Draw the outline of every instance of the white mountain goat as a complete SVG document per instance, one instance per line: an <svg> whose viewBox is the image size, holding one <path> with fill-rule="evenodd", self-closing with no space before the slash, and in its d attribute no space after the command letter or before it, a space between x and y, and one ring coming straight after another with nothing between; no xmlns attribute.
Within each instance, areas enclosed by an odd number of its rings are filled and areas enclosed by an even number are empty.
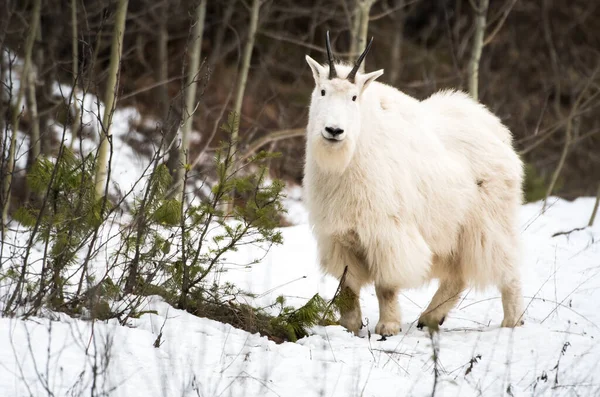
<svg viewBox="0 0 600 397"><path fill-rule="evenodd" d="M504 314L502 327L514 327L522 324L523 309L519 265L520 258L517 217L522 198L523 163L513 149L511 132L485 107L461 92L441 91L420 102L390 86L375 81L384 72L358 73L358 68L371 47L372 39L353 67L333 62L329 37L327 32L328 66L323 66L307 55L316 85L312 93L307 130L304 187L310 223L317 241L321 266L328 273L342 280L342 293L351 303L341 310L340 324L356 334L362 325L358 294L366 283L374 282L381 316L374 332L383 335L394 335L402 330L397 298L400 289L418 287L435 278L439 279L439 287L427 309L420 316L418 327L441 325L467 286L478 288L494 284L500 289Z"/></svg>

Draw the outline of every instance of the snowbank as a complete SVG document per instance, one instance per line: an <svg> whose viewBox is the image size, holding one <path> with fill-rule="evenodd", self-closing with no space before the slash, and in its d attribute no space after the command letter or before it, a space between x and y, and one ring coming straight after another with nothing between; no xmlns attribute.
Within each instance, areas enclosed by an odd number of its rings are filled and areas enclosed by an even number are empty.
<svg viewBox="0 0 600 397"><path fill-rule="evenodd" d="M415 329L416 320L436 289L433 283L421 289L405 291L400 300L403 311L403 333L383 341L363 328L361 338L350 335L339 326L315 327L311 336L294 343L275 344L265 338L174 309L157 298L150 299L146 309L157 312L131 321L130 327L119 326L115 321L91 323L62 317L59 321L36 318L27 320L0 318L0 396L65 395L157 396L430 396L433 390L434 370L432 343L427 332ZM597 366L600 362L600 310L600 225L553 238L554 233L586 225L594 202L588 197L571 202L557 200L543 216L540 203L524 205L521 216L526 250L523 269L524 291L527 309L525 326L514 331L499 328L502 315L499 293L493 289L479 294L469 290L444 324L438 338L439 348L437 396L467 396L532 395L537 396L600 395ZM252 267L236 266L256 254L258 247L247 247L230 258L229 270L221 275L222 281L230 281L259 295L253 304L271 303L277 295L285 295L290 303L302 304L317 291L329 299L337 286L335 280L322 276L317 266L315 246L307 224L283 229L285 244L272 249L262 262ZM378 314L374 288L365 288L361 298L364 316L372 333ZM160 347L154 347L160 334Z"/></svg>

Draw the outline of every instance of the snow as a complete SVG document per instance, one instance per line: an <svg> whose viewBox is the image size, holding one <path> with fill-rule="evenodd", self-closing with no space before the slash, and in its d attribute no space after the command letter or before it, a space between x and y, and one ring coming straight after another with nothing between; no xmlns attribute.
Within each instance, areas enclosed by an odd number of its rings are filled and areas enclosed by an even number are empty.
<svg viewBox="0 0 600 397"><path fill-rule="evenodd" d="M431 396L435 377L432 342L427 332L416 329L416 320L435 290L435 282L420 289L404 291L400 299L403 315L403 333L383 341L363 328L359 337L352 336L339 326L315 327L310 336L293 343L276 344L266 338L174 309L157 297L148 298L145 310L155 310L157 314L146 314L122 327L115 320L90 322L54 315L59 318L0 318L0 395L57 395L166 396ZM583 198L570 202L553 198L549 209L541 215L541 202L523 206L521 216L525 249L523 271L524 292L527 308L524 327L513 330L499 328L502 312L498 291L493 289L481 292L467 291L457 308L453 310L434 341L439 348L437 396L477 396L522 395L545 396L598 395L600 388L597 367L600 362L600 310L600 226L555 237L553 233L587 225L594 199ZM316 261L316 247L307 223L282 229L285 244L272 248L260 263L251 267L240 266L261 253L260 247L245 247L227 259L231 264L220 277L258 295L253 304L272 303L276 296L285 295L291 304L300 305L317 292L330 299L338 286L336 281L321 274ZM373 287L364 288L361 298L364 319L372 333L379 315ZM153 346L162 331L159 348ZM102 360L109 360L106 371Z"/></svg>
<svg viewBox="0 0 600 397"><path fill-rule="evenodd" d="M287 186L285 191L286 196L284 200L283 199L283 204L287 211L286 216L289 222L296 225L299 224L308 223L308 217L307 212L302 202L302 190L301 186L295 185L291 186Z"/></svg>
<svg viewBox="0 0 600 397"><path fill-rule="evenodd" d="M108 192L119 197L125 196L129 192L139 193L143 189L145 177L150 165L150 159L137 153L131 145L126 143L126 140L135 141L145 141L144 137L129 127L134 123L140 123L142 118L137 109L130 107L125 108L117 108L113 114L111 126L111 131L113 135L113 151L111 163L111 184ZM81 123L86 135L85 139L75 142L73 149L86 155L97 150L101 127L101 121L104 113L105 105L95 95L79 91L72 97L72 87L68 85L55 83L52 90L53 95L61 98L68 104L75 101L82 113ZM1 93L6 96L11 95L12 103L16 103L17 94L20 86L20 76L23 60L15 55L2 52L3 61L8 64L10 56L14 69L11 73L4 76L4 85L9 89ZM17 133L15 160L15 173L23 173L26 167L29 145L29 136L20 129ZM73 137L71 129L55 122L51 122L48 126L41 126L49 129L57 139L64 140L64 144L69 148ZM22 99L21 107L27 111L26 101ZM8 144L4 149L8 154Z"/></svg>
<svg viewBox="0 0 600 397"><path fill-rule="evenodd" d="M498 290L468 291L432 340L427 332L416 329L416 320L435 292L436 282L419 289L403 291L399 299L403 314L403 333L384 340L372 333L378 318L378 306L373 286L364 289L360 299L366 327L357 338L339 326L313 327L311 335L294 343L276 344L266 338L178 310L156 297L147 298L143 310L154 311L120 325L116 320L91 322L51 312L37 318L0 318L0 396L203 396L432 396L437 371L436 396L600 396L600 344L600 221L593 227L554 237L554 233L586 226L595 200L583 197L572 202L551 198L549 209L542 214L540 202L522 206L521 219L524 247L522 276L526 307L525 326L514 330L498 328L503 316ZM273 247L265 257L264 247L244 246L229 256L218 278L256 295L247 302L262 307L273 303L277 296L284 295L287 303L299 307L317 292L329 300L337 289L337 281L321 273L299 186L289 186L284 204L291 227L283 228L284 245ZM118 108L113 117L114 148L111 193L140 189L150 160L138 154L127 142L142 139L130 127L131 123L147 123L134 108ZM83 123L91 132L83 142L83 153L95 151L103 106L94 95L78 93L76 99L84 110ZM101 231L102 251L93 263L99 273L107 271L119 242L112 238L127 221L126 216ZM26 135L18 132L17 169L24 168ZM22 246L28 237L16 226L12 228L14 247ZM37 267L44 248L36 246L30 259ZM56 95L70 96L70 86L54 86ZM0 277L0 305L7 292ZM432 358L435 346L438 353L437 368ZM70 143L71 131L65 130L65 139ZM259 263L247 267L254 259L264 257Z"/></svg>
<svg viewBox="0 0 600 397"><path fill-rule="evenodd" d="M146 156L140 154L126 141L134 141L141 142L146 140L140 133L131 128L132 124L141 123L143 119L135 107L118 107L113 113L110 130L112 135L113 142L111 164L110 162L111 176L110 193L121 197L132 191L138 194L143 188L145 179L151 170L150 166L151 160ZM81 113L81 124L86 137L80 141L79 138L74 144L74 150L81 150L84 155L95 152L98 148L99 137L102 130L101 123L105 109L103 102L99 100L97 96L86 92L77 91L72 98L72 86L56 83L53 88L53 95L63 98L66 103L76 101ZM70 147L73 136L70 128L66 127L64 133L64 144ZM54 133L58 138L63 137L63 127L56 125Z"/></svg>

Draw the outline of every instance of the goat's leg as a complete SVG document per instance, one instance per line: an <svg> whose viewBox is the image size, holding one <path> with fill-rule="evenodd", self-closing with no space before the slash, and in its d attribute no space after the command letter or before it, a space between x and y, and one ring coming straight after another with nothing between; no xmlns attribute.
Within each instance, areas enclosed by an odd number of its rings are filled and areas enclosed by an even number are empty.
<svg viewBox="0 0 600 397"><path fill-rule="evenodd" d="M352 250L334 238L329 237L321 240L322 245L320 251L322 253L321 264L325 271L341 280L341 288L340 293L337 299L340 312L340 324L348 330L356 335L362 326L362 317L359 299L361 289L370 279L366 266L361 258Z"/></svg>
<svg viewBox="0 0 600 397"><path fill-rule="evenodd" d="M502 297L502 302L504 314L504 318L501 324L502 327L516 327L524 324L523 317L524 312L523 305L523 300L520 280L517 278L513 278L499 286Z"/></svg>
<svg viewBox="0 0 600 397"><path fill-rule="evenodd" d="M400 288L407 288L419 286L427 279L431 266L432 252L416 225L402 223L396 218L391 218L391 222L379 225L376 231L371 229L370 233L365 232L366 246L366 261L375 284L376 292L379 301L380 317L375 332L381 335L395 335L401 331L401 323L400 312L397 297Z"/></svg>
<svg viewBox="0 0 600 397"><path fill-rule="evenodd" d="M420 316L417 327L422 328L425 326L434 328L443 323L448 313L457 303L465 287L464 280L456 278L458 279L446 279L440 280L440 285L427 308Z"/></svg>
<svg viewBox="0 0 600 397"><path fill-rule="evenodd" d="M374 332L383 336L390 336L398 334L401 330L401 319L398 301L397 302L398 292L398 288L378 285L376 284L375 288L379 304L379 319Z"/></svg>
<svg viewBox="0 0 600 397"><path fill-rule="evenodd" d="M342 283L340 293L337 299L340 312L340 324L348 330L356 335L362 327L362 316L359 298L361 288L368 280L368 275L365 270L365 267L353 253L346 251L345 258L348 267L341 279Z"/></svg>
<svg viewBox="0 0 600 397"><path fill-rule="evenodd" d="M354 291L351 287L343 285L338 298L338 305L340 312L340 318L339 323L349 331L357 335L362 325L362 317L359 299L359 291Z"/></svg>

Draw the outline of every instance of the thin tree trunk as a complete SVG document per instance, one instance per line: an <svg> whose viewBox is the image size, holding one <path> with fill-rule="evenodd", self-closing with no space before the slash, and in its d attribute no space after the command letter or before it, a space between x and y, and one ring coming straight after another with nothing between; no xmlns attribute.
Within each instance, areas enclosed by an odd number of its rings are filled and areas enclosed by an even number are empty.
<svg viewBox="0 0 600 397"><path fill-rule="evenodd" d="M360 33L361 13L361 9L360 4L362 0L355 0L355 4L352 22L351 33L351 38L350 53L348 57L348 61L351 62L357 58L359 54L359 45L358 45Z"/></svg>
<svg viewBox="0 0 600 397"><path fill-rule="evenodd" d="M241 67L237 84L237 88L234 105L234 112L241 121L241 112L243 101L248 75L255 38L258 25L258 21L260 5L260 0L253 0L252 4L248 37L244 50ZM239 123L236 123L237 128L234 128L232 135L233 144L232 151L235 157L236 144L239 134Z"/></svg>
<svg viewBox="0 0 600 397"><path fill-rule="evenodd" d="M478 82L480 61L483 47L483 42L486 24L486 17L490 0L480 0L478 8L474 10L476 14L475 21L475 32L473 41L472 52L469 64L469 91L472 97L477 101L479 96L478 89Z"/></svg>
<svg viewBox="0 0 600 397"><path fill-rule="evenodd" d="M598 188L595 202L593 210L589 221L588 226L593 226L598 209L600 200L600 183L598 187Z"/></svg>
<svg viewBox="0 0 600 397"><path fill-rule="evenodd" d="M6 93L7 89L2 89L0 92L0 153L5 153L4 145L5 123L5 108L4 104L8 99ZM3 61L4 60L3 56L4 48L0 46L0 82L4 82L5 74L5 65ZM2 175L2 171L4 163L4 156L0 154L0 175ZM1 199L1 192L0 197Z"/></svg>
<svg viewBox="0 0 600 397"><path fill-rule="evenodd" d="M25 97L31 121L30 142L30 147L27 160L27 173L35 161L39 156L41 151L40 121L36 96L37 71L32 64L28 69L28 73L22 77L26 82L26 90ZM41 20L38 20L38 28L36 32L36 39L39 47L37 51L41 52L42 54L41 58L43 58L43 50L41 44L42 40L41 29ZM29 201L30 192L28 187L26 187L26 202ZM42 67L42 63L38 63L37 66L38 71Z"/></svg>
<svg viewBox="0 0 600 397"><path fill-rule="evenodd" d="M31 67L27 76L27 92L26 99L31 121L30 146L27 162L28 170L29 170L39 156L41 152L40 129L38 110L36 99L36 74L32 67ZM29 197L29 191L27 195Z"/></svg>
<svg viewBox="0 0 600 397"><path fill-rule="evenodd" d="M4 52L8 50L4 47L4 43L9 24L10 19L12 16L13 10L7 7L0 15L0 26L3 26L0 30L0 82L4 82L5 73L6 66L4 62ZM0 92L0 153L4 153L4 138L6 117L4 105L6 99L6 89L2 89ZM3 164L4 164L3 160L4 156L1 154L0 163L0 175L2 175ZM1 197L1 190L0 192L0 199Z"/></svg>
<svg viewBox="0 0 600 397"><path fill-rule="evenodd" d="M49 24L46 30L42 41L41 28L37 33L37 39L38 43L36 51L36 65L41 73L38 77L41 83L36 92L37 97L36 100L39 111L40 127L41 154L47 156L51 155L52 151L52 131L48 127L48 123L52 116L52 109L55 109L57 104L53 99L53 86L58 79L57 76L56 59L53 57L57 50L58 41L62 39L62 34L58 24Z"/></svg>
<svg viewBox="0 0 600 397"><path fill-rule="evenodd" d="M392 44L390 54L390 73L389 80L392 85L396 85L400 76L403 64L401 60L403 39L404 39L403 33L404 19L404 9L400 8L393 13L392 19L395 25L393 32ZM399 2L401 6L404 6L404 1Z"/></svg>
<svg viewBox="0 0 600 397"><path fill-rule="evenodd" d="M26 82L22 81L17 94L17 99L15 107L12 113L11 128L11 139L6 166L6 174L4 177L4 182L2 188L2 204L3 204L1 221L3 229L7 223L10 200L12 180L15 163L16 140L19 127L20 115ZM40 18L41 0L34 0L32 15L32 20L28 35L26 40L23 67L23 76L28 76L31 67L33 47L39 25Z"/></svg>
<svg viewBox="0 0 600 397"><path fill-rule="evenodd" d="M201 0L196 10L196 17L192 48L190 55L190 62L186 85L186 98L184 111L182 112L183 122L181 134L181 147L178 154L177 172L173 181L175 185L180 185L174 190L176 198L183 199L183 194L185 190L185 181L186 167L188 163L189 141L193 123L193 116L196 106L197 78L199 73L201 52L201 46L203 38L203 34L207 0Z"/></svg>
<svg viewBox="0 0 600 397"><path fill-rule="evenodd" d="M579 120L576 118L570 117L565 131L565 141L558 164L552 176L552 178L547 190L544 201L542 211L546 209L547 203L548 198L552 193L558 179L563 168L573 139L573 130L578 130Z"/></svg>
<svg viewBox="0 0 600 397"><path fill-rule="evenodd" d="M167 27L168 17L167 8L169 3L165 3L163 7L158 26L157 49L158 56L156 68L157 72L157 76L156 77L158 82L168 82L168 64L169 60L168 53L168 45L169 35ZM158 85L157 89L159 97L160 114L163 119L163 125L166 121L166 118L168 114L170 101L168 90L168 83Z"/></svg>
<svg viewBox="0 0 600 397"><path fill-rule="evenodd" d="M157 82L161 83L156 90L158 100L161 123L162 134L164 135L165 149L169 154L166 164L171 175L175 176L178 167L179 159L179 147L176 142L177 140L177 127L179 123L174 120L175 119L171 113L171 101L167 82L169 77L168 66L169 62L168 47L169 35L167 26L169 15L168 11L169 3L165 2L159 12L161 12L158 23L157 52L156 78Z"/></svg>
<svg viewBox="0 0 600 397"><path fill-rule="evenodd" d="M105 107L102 124L102 131L100 131L100 145L99 149L97 170L95 178L96 197L102 197L107 184L109 140L111 135L110 129L116 102L117 89L119 69L122 53L122 48L126 17L127 12L128 0L118 0L111 48L111 54L108 75L108 80L104 100Z"/></svg>
<svg viewBox="0 0 600 397"><path fill-rule="evenodd" d="M367 41L368 29L369 22L370 10L372 6L377 0L361 0L359 5L360 9L360 15L359 30L358 39L356 42L357 47L355 50L356 57L365 49ZM359 68L359 72L364 73L365 68L366 60L361 63Z"/></svg>
<svg viewBox="0 0 600 397"><path fill-rule="evenodd" d="M241 113L244 96L251 60L258 23L260 4L261 0L253 0L250 17L250 22L247 41L245 45L241 66L237 83L235 100L234 105L234 115L238 118L238 122L234 124L231 136L231 148L232 157L229 169L227 171L227 175L231 171L231 167L235 168L236 162L236 157L237 143L239 136L239 128L241 120ZM233 208L234 198L235 192L232 192L231 201L222 204L223 208L226 212L231 212Z"/></svg>
<svg viewBox="0 0 600 397"><path fill-rule="evenodd" d="M580 120L578 116L576 116L580 106L581 102L595 78L595 77L600 70L600 65L594 71L588 80L584 88L580 92L575 100L575 101L568 116L567 123L565 130L565 143L559 161L547 190L544 201L542 210L546 210L547 200L552 193L556 183L564 165L571 145L574 140L573 137L578 135L579 132Z"/></svg>
<svg viewBox="0 0 600 397"><path fill-rule="evenodd" d="M71 136L70 149L73 150L75 142L78 138L80 123L80 112L77 97L77 85L79 76L78 61L79 56L78 53L78 37L77 14L77 0L71 0L71 11L72 37L72 79L73 99L74 115L71 127Z"/></svg>

